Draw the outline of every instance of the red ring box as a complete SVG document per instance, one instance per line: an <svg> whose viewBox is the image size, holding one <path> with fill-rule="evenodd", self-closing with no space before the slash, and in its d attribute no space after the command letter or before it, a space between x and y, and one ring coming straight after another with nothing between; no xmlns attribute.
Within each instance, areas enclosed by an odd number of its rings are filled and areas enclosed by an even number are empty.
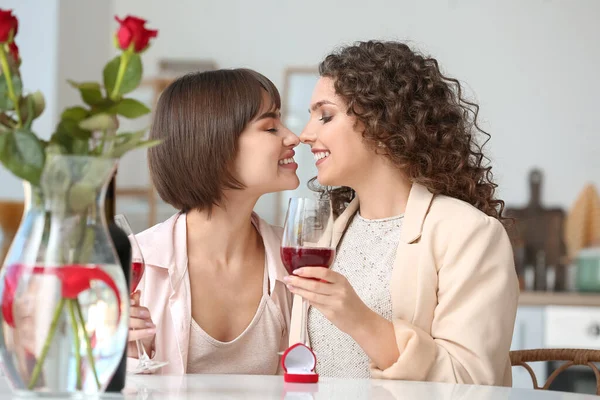
<svg viewBox="0 0 600 400"><path fill-rule="evenodd" d="M297 343L287 349L282 356L281 362L284 370L284 381L291 383L317 383L319 379L319 375L314 371L316 366L316 357L313 351L308 347L301 343Z"/></svg>

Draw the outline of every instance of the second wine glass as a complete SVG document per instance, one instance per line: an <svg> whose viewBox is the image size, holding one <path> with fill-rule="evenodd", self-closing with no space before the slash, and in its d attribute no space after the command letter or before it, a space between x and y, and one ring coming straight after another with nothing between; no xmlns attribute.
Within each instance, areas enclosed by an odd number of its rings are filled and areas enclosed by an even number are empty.
<svg viewBox="0 0 600 400"><path fill-rule="evenodd" d="M114 219L117 226L125 232L129 239L132 247L131 276L130 290L132 294L136 291L137 287L143 276L145 269L145 262L141 250L133 232L125 216L119 213ZM137 374L152 371L162 367L169 363L165 361L159 361L150 359L141 341L142 340L136 340L136 344L138 352L138 357L139 361L137 366L133 373Z"/></svg>
<svg viewBox="0 0 600 400"><path fill-rule="evenodd" d="M334 220L330 201L328 199L290 198L287 212L281 246L281 253L282 261L290 274L295 270L302 267L320 267L329 268L335 257L335 249L332 242L333 238L333 224ZM304 345L308 344L307 321L308 302L303 298L301 328L301 340Z"/></svg>

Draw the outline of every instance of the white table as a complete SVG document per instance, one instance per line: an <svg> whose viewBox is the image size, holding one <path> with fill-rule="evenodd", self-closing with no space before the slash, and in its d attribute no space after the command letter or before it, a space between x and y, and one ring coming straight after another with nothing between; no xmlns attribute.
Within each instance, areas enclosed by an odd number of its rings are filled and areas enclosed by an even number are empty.
<svg viewBox="0 0 600 400"><path fill-rule="evenodd" d="M157 376L151 375L130 375L123 396L106 396L108 400L121 398L139 400L170 399L222 399L269 400L273 399L300 400L355 400L369 399L378 400L508 400L551 400L600 399L600 397L548 391L536 391L524 389L417 382L371 380L358 380L321 378L319 384L284 384L282 376L214 375ZM0 399L11 399L12 395L7 383L3 381L0 385Z"/></svg>

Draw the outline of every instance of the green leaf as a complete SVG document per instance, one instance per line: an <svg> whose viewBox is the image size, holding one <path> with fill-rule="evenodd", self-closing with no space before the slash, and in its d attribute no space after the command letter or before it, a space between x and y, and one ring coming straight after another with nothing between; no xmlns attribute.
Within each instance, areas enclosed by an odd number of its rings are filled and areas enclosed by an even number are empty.
<svg viewBox="0 0 600 400"><path fill-rule="evenodd" d="M65 109L61 115L61 119L69 119L74 120L78 122L88 117L89 113L89 111L83 107L79 106L75 106L77 107L73 107Z"/></svg>
<svg viewBox="0 0 600 400"><path fill-rule="evenodd" d="M110 158L118 158L122 157L125 153L137 149L154 147L162 142L159 140L145 140L143 141L138 141L134 143L129 143L118 146L116 146L110 154Z"/></svg>
<svg viewBox="0 0 600 400"><path fill-rule="evenodd" d="M136 89L139 85L141 81L143 72L143 68L140 56L137 54L132 54L126 67L118 93L119 96L130 92ZM123 56L122 55L116 57L106 65L103 72L104 84L108 96L110 96L116 84L121 60Z"/></svg>
<svg viewBox="0 0 600 400"><path fill-rule="evenodd" d="M18 177L27 181L36 186L39 186L40 177L44 166L45 158L44 150L42 144L35 134L29 130L21 128L17 130L0 135L0 160L6 168Z"/></svg>
<svg viewBox="0 0 600 400"><path fill-rule="evenodd" d="M63 149L66 154L87 155L89 151L89 139L92 133L79 128L77 119L62 119L58 125L56 131L52 136L50 142L52 144L58 145ZM71 113L76 113L77 111L72 110Z"/></svg>
<svg viewBox="0 0 600 400"><path fill-rule="evenodd" d="M95 82L88 82L78 83L68 79L68 83L75 88L79 90L83 101L87 104L92 106L101 103L104 99L101 91L101 87L99 83Z"/></svg>
<svg viewBox="0 0 600 400"><path fill-rule="evenodd" d="M0 111L14 110L15 106L9 96L7 81L4 75L0 75ZM14 92L17 99L20 98L22 91L22 83L20 77L16 74L12 74L11 79L13 87Z"/></svg>
<svg viewBox="0 0 600 400"><path fill-rule="evenodd" d="M116 107L116 110L118 114L130 119L137 118L150 112L150 109L144 104L134 99L127 98L122 100Z"/></svg>
<svg viewBox="0 0 600 400"><path fill-rule="evenodd" d="M116 115L117 114L116 109L116 104L114 101L105 98L100 102L92 107L91 111L91 115L93 115L101 113L107 113L112 115Z"/></svg>
<svg viewBox="0 0 600 400"><path fill-rule="evenodd" d="M103 71L103 76L104 86L107 92L109 97L113 90L116 82L120 63L121 61L121 56L117 56L107 63Z"/></svg>
<svg viewBox="0 0 600 400"><path fill-rule="evenodd" d="M128 64L119 92L121 95L129 93L135 90L140 84L142 79L143 71L143 67L142 63L141 58L138 54L133 54Z"/></svg>
<svg viewBox="0 0 600 400"><path fill-rule="evenodd" d="M83 107L78 106L66 109L61 115L61 119L56 129L56 134L62 137L60 141L67 149L72 150L71 145L73 142L61 136L70 136L82 140L89 140L91 136L92 132L80 127L79 123L87 118L90 114L89 110L88 110Z"/></svg>
<svg viewBox="0 0 600 400"><path fill-rule="evenodd" d="M78 139L68 134L64 133L57 132L52 135L49 148L57 149L53 146L59 146L61 150L61 154L82 155L87 155L89 151L89 141L87 140Z"/></svg>
<svg viewBox="0 0 600 400"><path fill-rule="evenodd" d="M115 136L114 141L115 141L112 147L112 150L107 153L105 157L114 158L118 158L122 156L129 151L139 148L143 148L152 147L157 145L162 141L158 140L142 140L146 130L142 130L132 133L125 133Z"/></svg>
<svg viewBox="0 0 600 400"><path fill-rule="evenodd" d="M74 137L75 138L83 140L89 140L91 137L91 131L86 130L79 127L79 121L72 119L64 119L59 122L57 128L57 132Z"/></svg>
<svg viewBox="0 0 600 400"><path fill-rule="evenodd" d="M79 128L91 131L95 131L114 130L118 128L118 121L116 117L112 115L104 113L100 113L92 116L86 119L79 122Z"/></svg>

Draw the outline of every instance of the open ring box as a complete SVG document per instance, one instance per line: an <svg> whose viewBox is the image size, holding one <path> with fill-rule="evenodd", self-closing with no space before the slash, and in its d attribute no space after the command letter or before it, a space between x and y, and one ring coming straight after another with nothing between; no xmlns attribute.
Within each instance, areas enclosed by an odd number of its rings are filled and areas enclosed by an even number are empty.
<svg viewBox="0 0 600 400"><path fill-rule="evenodd" d="M313 351L305 345L301 343L296 343L290 347L283 353L281 362L284 370L284 381L291 383L317 383L319 379L319 375L315 372L316 362L316 357Z"/></svg>

